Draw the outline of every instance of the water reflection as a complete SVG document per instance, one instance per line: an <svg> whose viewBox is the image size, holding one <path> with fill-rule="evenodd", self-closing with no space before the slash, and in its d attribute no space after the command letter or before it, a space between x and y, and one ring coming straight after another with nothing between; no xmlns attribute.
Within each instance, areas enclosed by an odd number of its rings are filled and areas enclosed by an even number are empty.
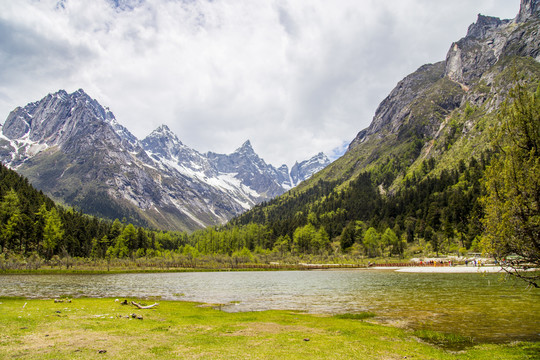
<svg viewBox="0 0 540 360"><path fill-rule="evenodd" d="M301 310L313 313L340 313L370 311L377 313L380 319L393 323L399 322L413 328L426 328L434 330L455 332L484 341L497 341L515 339L540 340L540 291L535 289L527 290L522 282L500 281L500 275L458 274L417 274L370 270L348 271L241 272L75 275L0 275L0 296L20 296L41 298L56 297L60 295L98 297L142 297L159 296L164 299L226 304L221 308L226 311L255 311L273 309Z"/></svg>

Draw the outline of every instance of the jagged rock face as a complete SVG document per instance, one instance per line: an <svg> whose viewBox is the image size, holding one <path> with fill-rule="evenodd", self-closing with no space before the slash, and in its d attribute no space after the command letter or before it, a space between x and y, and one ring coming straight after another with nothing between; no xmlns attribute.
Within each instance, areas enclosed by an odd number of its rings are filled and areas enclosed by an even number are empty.
<svg viewBox="0 0 540 360"><path fill-rule="evenodd" d="M284 164L277 169L278 177L278 182L281 183L283 188L288 189L292 188L293 187L290 174L289 169L287 165ZM319 169L320 170L323 168Z"/></svg>
<svg viewBox="0 0 540 360"><path fill-rule="evenodd" d="M540 12L540 1L538 0L521 0L520 11L515 20L517 22L524 22L526 21L532 17L538 17Z"/></svg>
<svg viewBox="0 0 540 360"><path fill-rule="evenodd" d="M125 147L129 152L137 150L133 144L118 135L111 125L115 124L119 130L123 128L116 122L112 113L98 104L81 90L69 95L64 90L49 95L40 101L30 104L23 108L18 108L11 112L3 126L3 135L13 142L18 151L15 157L1 159L4 163L8 163L12 166L17 166L37 153L47 148L57 146L74 155L84 155L91 147L116 153L116 156L123 158L123 153L114 150Z"/></svg>
<svg viewBox="0 0 540 360"><path fill-rule="evenodd" d="M470 85L480 80L500 59L513 56L531 57L540 62L540 0L522 0L520 12L515 20L503 20L493 17L479 15L477 21L468 28L467 36L452 44L447 54L446 61L422 66L415 72L399 82L386 99L379 105L372 122L368 128L360 131L349 147L349 151L373 136L381 138L390 134L396 134L400 136L413 127L415 135L421 138L434 136L445 116L471 98L468 93ZM429 119L419 116L418 104L430 97L430 103L436 105L434 110L437 115ZM485 78L487 84L493 80ZM436 92L441 96L432 96Z"/></svg>
<svg viewBox="0 0 540 360"><path fill-rule="evenodd" d="M148 136L142 140L142 144L145 149L164 158L171 159L177 156L180 149L184 147L181 142L174 133L173 134L166 125L162 125L155 130Z"/></svg>
<svg viewBox="0 0 540 360"><path fill-rule="evenodd" d="M155 130L141 142L144 149L148 155L162 166L170 170L175 169L188 176L192 173L201 173L208 177L216 176L217 172L214 166L208 160L205 156L183 144L178 138L166 125L162 125Z"/></svg>
<svg viewBox="0 0 540 360"><path fill-rule="evenodd" d="M281 173L272 166L265 163L254 151L249 140L239 148L229 155L216 154L211 152L207 154L208 158L213 162L220 173L227 173L236 174L235 177L241 179L243 184L261 194L264 194L268 200L283 193L284 189L280 181Z"/></svg>
<svg viewBox="0 0 540 360"><path fill-rule="evenodd" d="M477 80L503 56L530 56L540 62L540 9L539 0L522 0L520 12L514 21L479 15L477 21L469 27L467 36L452 45L447 55L445 75L454 81L468 85Z"/></svg>
<svg viewBox="0 0 540 360"><path fill-rule="evenodd" d="M323 168L330 164L330 160L328 158L325 154L321 152L312 158L308 160L303 161L299 163L295 163L291 170L291 176L292 182L295 186L304 181L308 179L314 174L319 171Z"/></svg>
<svg viewBox="0 0 540 360"><path fill-rule="evenodd" d="M371 125L366 129L359 133L349 146L350 149L362 143L370 136L377 136L381 137L388 133L397 133L406 121L411 116L411 106L416 99L427 93L436 82L443 78L444 74L444 63L440 62L435 64L430 64L420 67L417 71L403 79L392 91L388 97L384 99L377 109Z"/></svg>
<svg viewBox="0 0 540 360"><path fill-rule="evenodd" d="M258 203L281 194L291 187L290 177L286 166L276 169L259 158L248 141L232 154L202 154L184 145L167 126L160 126L141 142L116 120L113 114L81 90L70 94L62 90L23 108L17 108L8 116L0 136L0 160L29 178L32 183L55 198L91 214L112 218L124 218L138 224L174 230L192 230L206 226L222 223Z"/></svg>
<svg viewBox="0 0 540 360"><path fill-rule="evenodd" d="M509 20L501 20L497 18L479 15L477 22L471 25L468 30L467 36L452 45L447 55L445 75L454 81L465 84L469 84L477 79L486 71L497 62L504 48L506 41L504 34L510 22Z"/></svg>

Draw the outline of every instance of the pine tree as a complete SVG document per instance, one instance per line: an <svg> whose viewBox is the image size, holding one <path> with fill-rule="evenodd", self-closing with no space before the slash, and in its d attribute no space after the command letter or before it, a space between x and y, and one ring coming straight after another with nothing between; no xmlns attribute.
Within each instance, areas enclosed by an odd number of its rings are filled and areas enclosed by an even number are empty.
<svg viewBox="0 0 540 360"><path fill-rule="evenodd" d="M61 220L56 208L52 207L51 210L46 213L45 218L45 225L43 231L43 236L42 247L47 257L51 258L56 247L58 243L64 236L64 232Z"/></svg>
<svg viewBox="0 0 540 360"><path fill-rule="evenodd" d="M485 173L483 183L488 194L481 199L486 213L483 219L485 233L482 243L485 249L505 265L506 270L524 279L537 288L540 284L540 276L536 273L524 273L517 270L529 267L540 267L540 84L535 93L527 92L521 84L511 91L511 102L506 103L501 114L502 125L494 143L500 154L493 160Z"/></svg>
<svg viewBox="0 0 540 360"><path fill-rule="evenodd" d="M15 250L20 240L21 213L19 195L11 188L5 195L0 205L0 247L2 251L6 248L11 250Z"/></svg>

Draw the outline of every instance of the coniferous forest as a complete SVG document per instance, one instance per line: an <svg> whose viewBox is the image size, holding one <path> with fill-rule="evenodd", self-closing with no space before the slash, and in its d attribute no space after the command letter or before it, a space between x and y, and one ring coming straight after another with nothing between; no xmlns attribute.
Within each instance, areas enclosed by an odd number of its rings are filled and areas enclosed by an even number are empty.
<svg viewBox="0 0 540 360"><path fill-rule="evenodd" d="M407 249L415 253L422 253L427 250L457 253L471 248L479 250L477 241L481 231L482 209L477 201L482 193L481 178L488 160L483 156L480 161L473 160L468 164L461 162L457 170L443 172L437 177L428 177L418 182L409 179L403 188L391 196L381 196L372 180L373 175L367 172L362 174L345 189L338 192L334 191L335 184L321 181L307 191L297 194L293 190L289 196L261 204L226 225L197 231L192 234L151 230L137 227L120 220L111 221L100 219L57 205L43 193L34 189L29 182L14 171L1 166L0 175L0 240L4 264L16 255L24 257L38 257L46 261L68 257L76 257L92 259L156 257L167 251L192 256L221 254L235 257L235 261L253 261L253 254L274 254L283 258L284 254L329 256L352 253L362 257L404 256ZM434 161L425 161L421 170L427 172L434 166Z"/></svg>
<svg viewBox="0 0 540 360"><path fill-rule="evenodd" d="M500 117L502 125L494 133L491 151L485 151L468 161L460 160L455 167L435 172L437 160L433 157L422 160L421 165L400 180L401 185L390 192L381 190L380 179L394 182L399 171L396 167L399 162L384 162L379 166L363 172L343 186L341 180L329 181L320 180L307 189L292 189L289 193L256 207L221 226L203 229L190 234L181 232L166 232L134 226L125 220L109 221L86 215L76 210L58 205L14 171L0 166L0 267L5 268L39 268L42 264L68 266L81 262L91 262L109 266L111 261L132 262L190 267L201 265L210 267L233 266L241 263L300 262L357 262L375 259L398 259L445 254L463 255L469 252L484 252L502 259L508 255L516 255L530 263L538 254L538 199L538 115L540 111L540 87L532 93L519 86L513 92L512 101L504 104ZM502 236L496 232L502 223L508 230L503 236L508 239L514 227L523 227L525 232L516 241L525 252L512 248L510 243L497 247ZM520 210L509 220L498 215L509 202ZM525 183L515 180L518 168ZM508 178L501 183L499 177L509 172Z"/></svg>

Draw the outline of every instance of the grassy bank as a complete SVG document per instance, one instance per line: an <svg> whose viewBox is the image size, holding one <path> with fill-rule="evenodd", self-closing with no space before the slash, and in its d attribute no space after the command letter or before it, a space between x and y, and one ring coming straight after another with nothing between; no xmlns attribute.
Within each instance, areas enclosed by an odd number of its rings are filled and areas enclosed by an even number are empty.
<svg viewBox="0 0 540 360"><path fill-rule="evenodd" d="M338 262L334 263L322 262L302 262L300 258L292 262L256 262L234 263L223 261L215 261L214 256L208 256L197 261L186 262L178 261L159 261L163 259L115 259L109 263L101 259L95 260L84 258L71 258L69 263L54 262L32 262L22 258L17 261L13 260L8 263L2 261L0 255L0 274L29 274L80 273L94 274L101 273L133 273L156 272L231 271L254 271L297 270L340 268L368 268L368 262L360 259L356 262Z"/></svg>
<svg viewBox="0 0 540 360"><path fill-rule="evenodd" d="M252 266L228 268L159 268L131 269L127 268L101 269L69 269L59 268L21 269L12 269L0 271L0 275L16 275L27 274L31 275L78 274L113 274L136 273L171 273L194 272L233 272L270 271L283 271L306 270L337 269L367 269L367 267L349 266L269 266Z"/></svg>
<svg viewBox="0 0 540 360"><path fill-rule="evenodd" d="M504 345L483 344L474 346L468 343L458 351L445 349L439 345L455 345L464 339L438 334L426 334L370 323L371 314L364 316L317 316L285 311L272 311L241 313L227 313L193 303L160 301L157 307L150 309L139 309L131 305L123 305L113 299L75 299L71 302L56 303L52 300L36 300L16 298L0 298L0 358L45 359L125 359L130 358L153 359L236 359L240 358L263 359L451 359L534 359L540 354L540 343L515 343ZM439 346L428 343L434 337ZM155 302L148 300L143 302L150 304Z"/></svg>
<svg viewBox="0 0 540 360"><path fill-rule="evenodd" d="M184 268L175 268L167 269L159 268L137 269L116 268L108 270L106 269L72 269L54 268L50 269L44 268L39 269L7 270L0 271L0 274L5 275L19 275L23 274L34 275L56 275L63 274L61 275L72 274L116 274L139 273L169 273L192 272L210 272L233 271L252 271L257 269L214 269Z"/></svg>

